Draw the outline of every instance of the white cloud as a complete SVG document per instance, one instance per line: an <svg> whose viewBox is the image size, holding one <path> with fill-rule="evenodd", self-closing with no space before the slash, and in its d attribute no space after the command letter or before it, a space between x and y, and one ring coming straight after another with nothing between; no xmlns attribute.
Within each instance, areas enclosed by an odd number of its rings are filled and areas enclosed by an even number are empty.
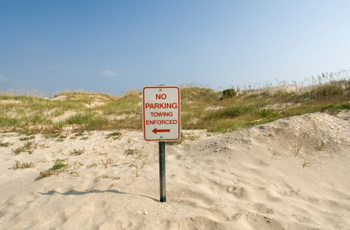
<svg viewBox="0 0 350 230"><path fill-rule="evenodd" d="M101 73L105 76L109 76L107 77L119 75L117 73L107 70L104 71L101 71Z"/></svg>
<svg viewBox="0 0 350 230"><path fill-rule="evenodd" d="M0 80L1 82L5 82L10 81L10 78L9 78L5 76L0 74Z"/></svg>

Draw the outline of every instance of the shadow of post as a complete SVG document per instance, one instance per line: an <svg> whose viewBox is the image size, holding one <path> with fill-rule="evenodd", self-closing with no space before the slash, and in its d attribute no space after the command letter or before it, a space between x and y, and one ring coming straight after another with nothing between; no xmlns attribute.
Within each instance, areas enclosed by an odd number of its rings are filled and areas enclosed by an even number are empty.
<svg viewBox="0 0 350 230"><path fill-rule="evenodd" d="M73 195L77 196L82 195L94 193L105 193L109 192L110 193L114 193L120 195L133 195L142 197L150 199L156 202L159 202L159 200L157 200L151 197L145 195L139 194L130 193L122 192L115 190L107 190L103 191L94 189L84 192L72 190L62 193L54 190L49 191L46 193L37 192L41 195L50 195L54 194L67 195Z"/></svg>

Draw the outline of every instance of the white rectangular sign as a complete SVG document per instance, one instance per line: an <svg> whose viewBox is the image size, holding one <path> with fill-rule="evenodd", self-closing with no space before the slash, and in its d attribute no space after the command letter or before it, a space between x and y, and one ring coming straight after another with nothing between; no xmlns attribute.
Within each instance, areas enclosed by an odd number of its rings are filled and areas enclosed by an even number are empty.
<svg viewBox="0 0 350 230"><path fill-rule="evenodd" d="M144 139L147 141L170 141L179 140L181 131L180 128L180 91L179 87L175 86L150 86L143 88L143 123Z"/></svg>

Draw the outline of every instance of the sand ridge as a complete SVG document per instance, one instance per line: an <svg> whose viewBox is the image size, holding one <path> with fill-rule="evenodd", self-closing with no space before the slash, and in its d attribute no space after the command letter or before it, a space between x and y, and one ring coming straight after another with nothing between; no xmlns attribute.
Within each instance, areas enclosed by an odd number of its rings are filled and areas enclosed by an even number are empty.
<svg viewBox="0 0 350 230"><path fill-rule="evenodd" d="M223 134L208 133L204 130L184 130L185 138L180 145L166 145L167 203L159 203L158 147L157 142L145 142L141 132L122 130L119 138L107 137L112 131L94 131L78 136L70 134L60 142L55 138L46 138L41 135L35 135L35 140L19 141L24 136L13 133L1 134L1 140L10 144L6 147L0 147L0 229L347 229L350 225L350 183L348 179L349 170L350 128L349 121L321 113L316 113L287 118L241 131ZM68 159L68 167L57 175L38 179L39 173L52 167L56 159ZM33 142L37 148L31 153L25 152L15 155L12 150L22 146L27 142ZM10 169L17 162L34 162L37 167L16 170ZM84 152L79 155L73 152Z"/></svg>

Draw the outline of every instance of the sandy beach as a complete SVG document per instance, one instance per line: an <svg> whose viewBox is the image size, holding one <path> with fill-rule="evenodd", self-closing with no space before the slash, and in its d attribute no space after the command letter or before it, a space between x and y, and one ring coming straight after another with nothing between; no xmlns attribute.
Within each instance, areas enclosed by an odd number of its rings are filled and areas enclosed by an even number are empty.
<svg viewBox="0 0 350 230"><path fill-rule="evenodd" d="M186 130L181 144L166 145L166 204L159 201L158 142L145 142L142 132L122 130L117 137L110 135L112 131L95 131L78 134L66 133L64 139L46 138L40 134L35 135L35 139L20 141L26 136L15 133L1 133L0 162L0 229L192 229L349 229L350 223L350 154L350 129L348 112L341 118L321 113L316 113L282 119L238 132L219 134L208 133L204 130ZM66 166L59 170L51 170L54 175L40 178L41 172L47 172L58 161ZM16 155L13 151L31 142L31 151L24 151ZM35 167L27 168L15 167L25 163L33 163Z"/></svg>

